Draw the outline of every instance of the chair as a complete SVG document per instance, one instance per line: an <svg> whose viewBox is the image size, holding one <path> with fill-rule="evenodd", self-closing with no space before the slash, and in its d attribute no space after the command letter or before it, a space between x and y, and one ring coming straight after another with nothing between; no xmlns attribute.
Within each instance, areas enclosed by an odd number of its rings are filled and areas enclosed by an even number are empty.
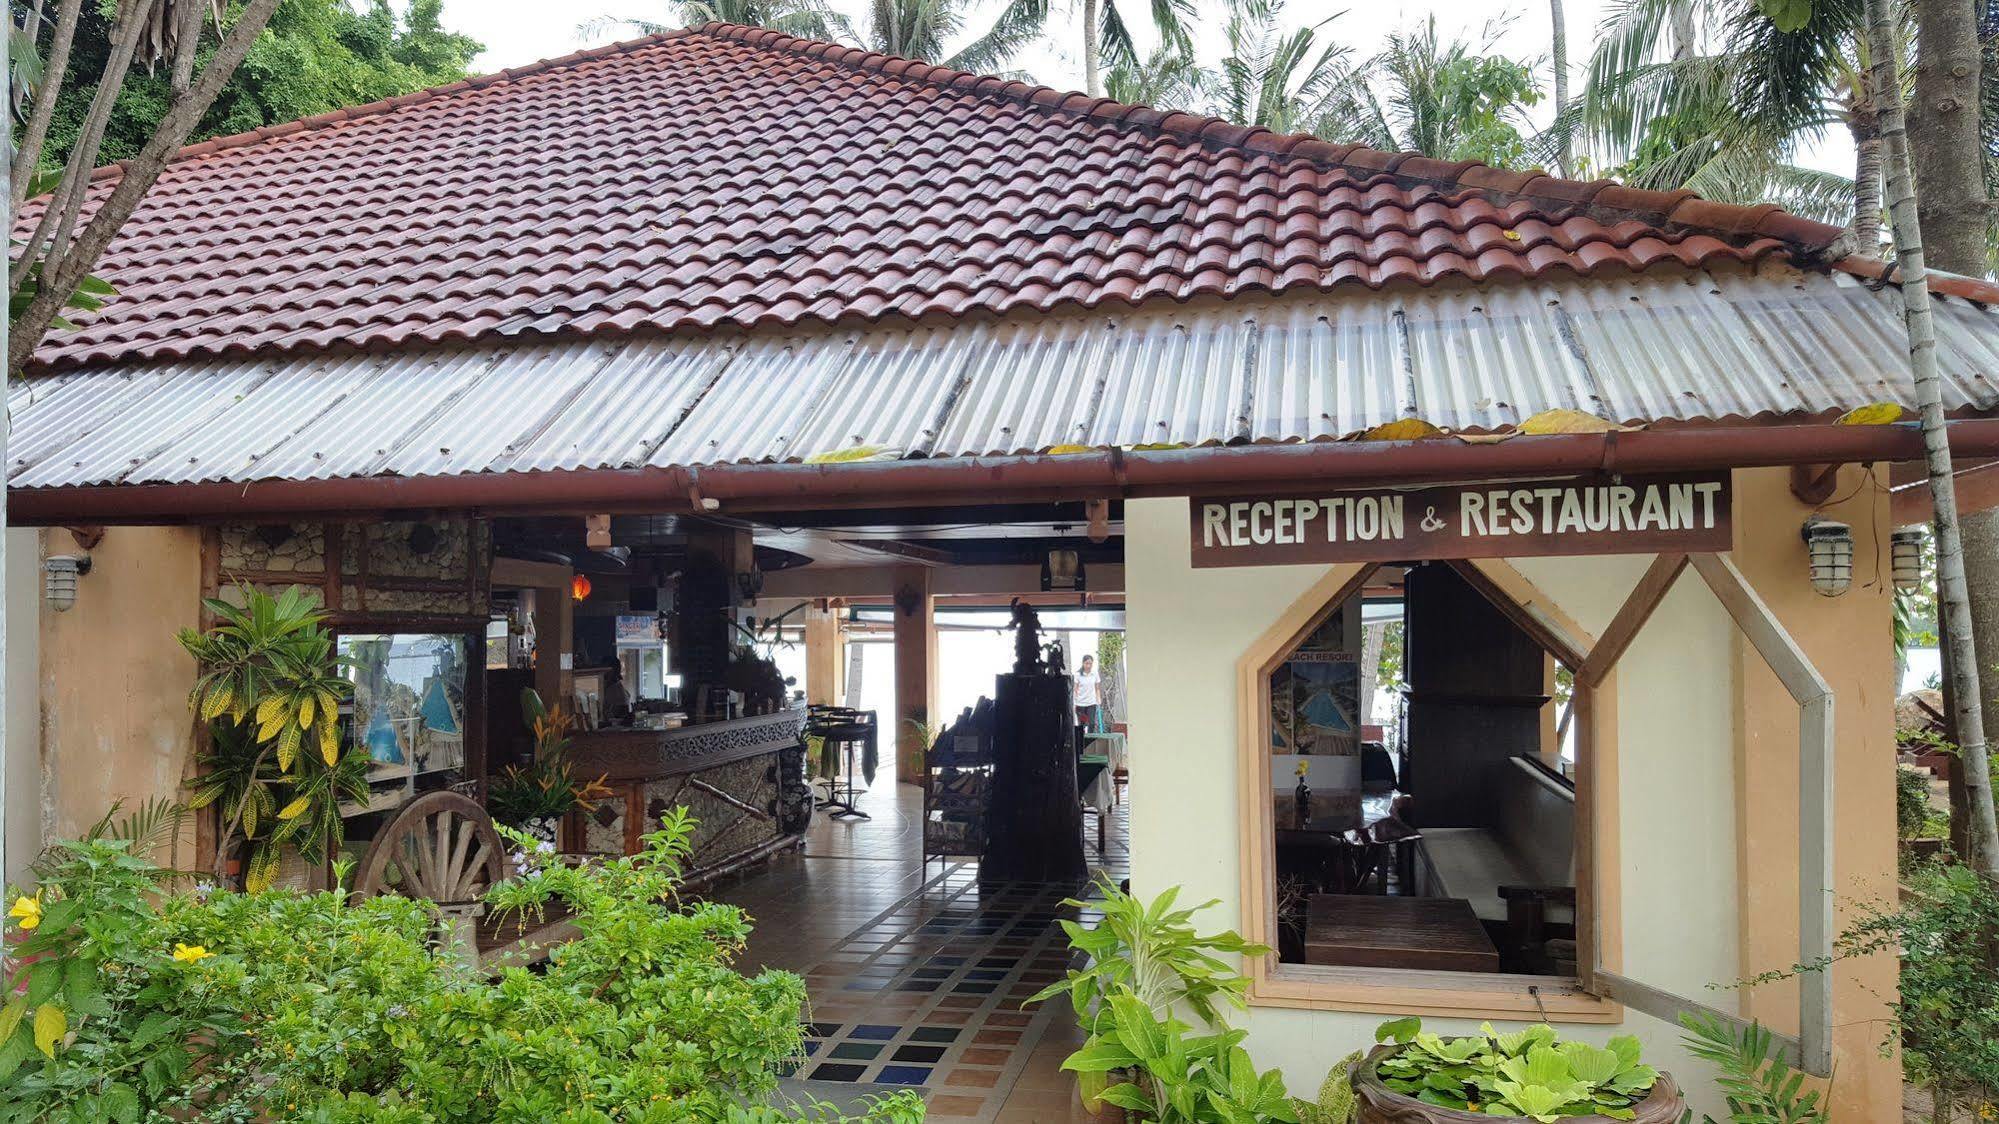
<svg viewBox="0 0 1999 1124"><path fill-rule="evenodd" d="M856 808L855 803L859 792L864 790L856 782L856 773L870 771L877 748L878 731L875 712L816 705L808 708L805 736L819 738L837 753L843 766L838 776L827 778L827 795L816 807L837 809L829 814L832 819L871 819L871 815ZM857 746L861 749L862 757L858 770L855 755Z"/></svg>

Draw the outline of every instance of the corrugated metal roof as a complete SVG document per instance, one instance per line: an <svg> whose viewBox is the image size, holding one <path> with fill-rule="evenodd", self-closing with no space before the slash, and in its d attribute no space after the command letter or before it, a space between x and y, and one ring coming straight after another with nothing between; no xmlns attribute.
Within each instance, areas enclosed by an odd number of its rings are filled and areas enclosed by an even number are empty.
<svg viewBox="0 0 1999 1124"><path fill-rule="evenodd" d="M1877 400L1910 401L1898 297L1853 279L1767 267L1759 272L1708 272L1269 300L1103 316L1082 315L788 336L572 340L379 355L309 356L75 372L10 387L12 486L31 488L797 461L833 450L874 445L923 456L1030 453L1061 445L1209 444L1335 439L1405 416L1464 431L1501 431L1544 409L1567 406L1628 424L1822 416ZM1999 311L1944 298L1939 313L1947 404L1958 412L1999 406Z"/></svg>

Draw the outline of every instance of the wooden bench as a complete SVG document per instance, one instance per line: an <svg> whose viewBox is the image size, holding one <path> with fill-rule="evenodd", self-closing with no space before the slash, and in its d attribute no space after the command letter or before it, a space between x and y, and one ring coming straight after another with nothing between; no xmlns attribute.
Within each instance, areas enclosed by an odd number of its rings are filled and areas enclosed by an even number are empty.
<svg viewBox="0 0 1999 1124"><path fill-rule="evenodd" d="M1544 951L1551 927L1574 925L1574 840L1575 798L1572 786L1537 761L1514 756L1495 768L1492 779L1492 827L1424 826L1419 847L1419 884L1424 895L1465 900L1479 920L1508 926L1509 942L1527 959L1548 968Z"/></svg>

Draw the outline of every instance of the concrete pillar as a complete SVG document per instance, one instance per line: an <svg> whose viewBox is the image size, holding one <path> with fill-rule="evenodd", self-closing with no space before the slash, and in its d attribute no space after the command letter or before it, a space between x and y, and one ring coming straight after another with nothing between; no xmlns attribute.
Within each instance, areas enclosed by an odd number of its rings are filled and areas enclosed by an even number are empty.
<svg viewBox="0 0 1999 1124"><path fill-rule="evenodd" d="M934 714L937 647L932 580L933 570L927 566L896 567L894 583L894 632L896 695L894 722L898 781L920 784L924 781L923 753L925 746L922 734L912 726L928 726Z"/></svg>
<svg viewBox="0 0 1999 1124"><path fill-rule="evenodd" d="M815 705L841 705L845 694L846 642L841 626L842 610L826 606L824 602L807 604L804 613L804 628L807 665L805 689L807 701Z"/></svg>

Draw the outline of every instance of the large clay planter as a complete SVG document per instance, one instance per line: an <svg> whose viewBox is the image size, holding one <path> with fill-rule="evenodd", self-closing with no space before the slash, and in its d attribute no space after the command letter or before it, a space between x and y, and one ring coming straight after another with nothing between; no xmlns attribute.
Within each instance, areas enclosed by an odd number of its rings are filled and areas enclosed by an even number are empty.
<svg viewBox="0 0 1999 1124"><path fill-rule="evenodd" d="M1465 1112L1432 1105L1393 1091L1384 1085L1377 1074L1378 1064L1400 1047L1384 1045L1377 1047L1353 1066L1352 1086L1359 1108L1358 1124L1489 1124L1510 1118ZM1661 1073L1649 1095L1633 1107L1636 1114L1633 1124L1677 1124L1684 1109L1683 1099L1669 1075ZM1617 1124L1606 1116L1591 1115L1563 1118L1565 1124Z"/></svg>

